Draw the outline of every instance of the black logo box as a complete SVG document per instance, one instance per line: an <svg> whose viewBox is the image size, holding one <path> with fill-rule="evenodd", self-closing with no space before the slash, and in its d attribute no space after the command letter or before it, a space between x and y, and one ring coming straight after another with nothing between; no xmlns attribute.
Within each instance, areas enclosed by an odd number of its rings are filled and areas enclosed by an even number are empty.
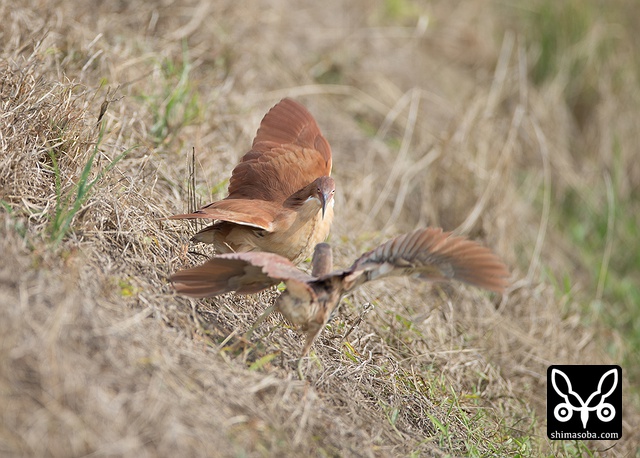
<svg viewBox="0 0 640 458"><path fill-rule="evenodd" d="M622 434L622 371L620 366L614 365L553 365L548 368L547 375L547 432L550 439L564 439L567 434L586 437L599 438L620 438Z"/></svg>

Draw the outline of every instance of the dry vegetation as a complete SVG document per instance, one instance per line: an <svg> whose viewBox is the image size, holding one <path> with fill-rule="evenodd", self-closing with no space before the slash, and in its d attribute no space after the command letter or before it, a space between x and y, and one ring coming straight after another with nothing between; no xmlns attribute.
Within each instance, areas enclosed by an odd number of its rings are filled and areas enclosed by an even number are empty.
<svg viewBox="0 0 640 458"><path fill-rule="evenodd" d="M634 31L621 19L640 12L633 3L618 2L616 15L570 19L586 23L577 37L556 37L556 57L545 46L547 18L527 19L554 2L508 3L389 0L384 2L189 1L95 2L0 0L0 251L0 454L6 456L347 456L574 455L637 456L639 446L636 354L638 318L629 312L638 278L632 267L638 225L638 65L633 59ZM277 293L196 301L175 296L166 279L172 271L201 262L206 248L189 244L192 226L157 219L187 209L190 153L196 153L196 195L201 203L224 196L229 172L248 146L265 111L285 95L301 100L313 112L334 149L334 175L339 187L332 239L338 265L347 265L356 255L388 237L426 224L455 229L491 246L512 266L514 283L504 299L460 285L438 287L402 280L375 283L344 299L340 314L318 340L299 380L296 367L303 337L274 316L258 329L255 339L243 348L234 344ZM634 383L625 378L624 440L616 442L549 442L545 434L546 367L553 363L619 363Z"/></svg>

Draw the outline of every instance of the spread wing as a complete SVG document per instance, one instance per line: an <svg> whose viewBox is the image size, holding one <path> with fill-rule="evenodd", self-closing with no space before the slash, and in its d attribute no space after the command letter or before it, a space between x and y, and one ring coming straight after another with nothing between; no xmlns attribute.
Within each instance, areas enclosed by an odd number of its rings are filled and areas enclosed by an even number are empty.
<svg viewBox="0 0 640 458"><path fill-rule="evenodd" d="M178 293L194 297L208 297L234 291L240 294L253 294L277 284L281 281L297 285L305 285L314 278L297 269L289 260L273 253L259 252L225 254L214 257L202 265L192 268L179 271L169 278Z"/></svg>
<svg viewBox="0 0 640 458"><path fill-rule="evenodd" d="M314 117L300 104L290 99L283 99L266 114L255 137L251 151L245 154L238 165L234 168L230 182L228 199L258 199L277 202L282 202L292 194L320 177L330 175L332 162L330 145L322 135Z"/></svg>
<svg viewBox="0 0 640 458"><path fill-rule="evenodd" d="M367 281L394 275L416 275L423 280L440 281L457 280L492 291L502 293L508 284L509 273L504 263L486 247L462 237L453 235L449 232L444 232L439 228L426 228L394 238L362 256L346 271L344 287L346 292Z"/></svg>
<svg viewBox="0 0 640 458"><path fill-rule="evenodd" d="M256 200L238 199L225 199L210 204L192 213L173 215L168 219L208 219L225 221L247 226L253 227L271 232L273 229L273 223L276 216L283 211L282 206L266 201L257 202Z"/></svg>
<svg viewBox="0 0 640 458"><path fill-rule="evenodd" d="M242 161L251 160L261 153L269 150L275 145L292 144L317 151L322 157L327 165L327 176L330 172L332 156L330 145L321 133L316 121L312 115L304 106L289 98L285 98L269 110L261 122L252 146L252 150L243 157Z"/></svg>

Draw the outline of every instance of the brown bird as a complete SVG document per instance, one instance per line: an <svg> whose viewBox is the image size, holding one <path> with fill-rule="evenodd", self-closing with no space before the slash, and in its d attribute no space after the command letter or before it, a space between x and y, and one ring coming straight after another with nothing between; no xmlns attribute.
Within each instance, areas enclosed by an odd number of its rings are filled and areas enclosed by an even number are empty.
<svg viewBox="0 0 640 458"><path fill-rule="evenodd" d="M256 323L254 328L275 309L308 334L302 355L306 354L338 305L343 295L366 282L389 276L408 275L431 281L443 281L456 280L502 294L508 283L509 273L504 263L487 248L477 243L438 228L424 228L395 238L362 255L348 269L332 271L332 256L330 246L324 242L315 247L312 276L304 273L283 257L270 253L250 253L228 254L212 258L201 266L177 272L171 278L178 293L194 297L207 297L234 291L240 294L253 294L284 281L286 289Z"/></svg>
<svg viewBox="0 0 640 458"><path fill-rule="evenodd" d="M232 172L227 197L204 207L193 213L174 215L169 219L212 219L215 223L196 233L192 240L214 244L218 253L265 251L279 254L297 264L308 257L316 244L325 240L328 235L333 216L335 182L330 176L332 165L331 149L312 115L300 104L290 99L283 99L264 116L250 151L244 155Z"/></svg>

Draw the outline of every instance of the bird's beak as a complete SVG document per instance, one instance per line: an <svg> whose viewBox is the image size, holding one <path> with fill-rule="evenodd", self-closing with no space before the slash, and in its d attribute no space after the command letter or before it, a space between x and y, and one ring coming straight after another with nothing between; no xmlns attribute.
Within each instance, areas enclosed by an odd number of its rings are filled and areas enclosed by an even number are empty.
<svg viewBox="0 0 640 458"><path fill-rule="evenodd" d="M326 211L326 208L332 197L330 192L321 192L320 194L320 198L322 213L322 218L324 219Z"/></svg>

